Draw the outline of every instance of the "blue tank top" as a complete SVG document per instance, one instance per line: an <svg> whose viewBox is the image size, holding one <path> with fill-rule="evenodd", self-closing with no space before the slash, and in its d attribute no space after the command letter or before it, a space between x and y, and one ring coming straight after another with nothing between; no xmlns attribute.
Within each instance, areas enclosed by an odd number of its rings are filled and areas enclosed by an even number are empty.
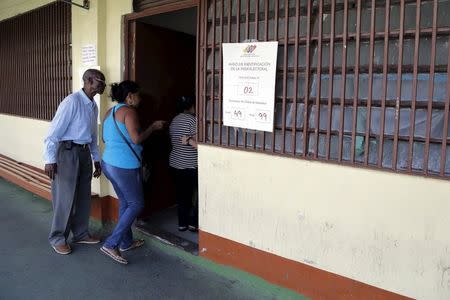
<svg viewBox="0 0 450 300"><path fill-rule="evenodd" d="M103 136L105 144L105 148L102 159L108 164L117 167L127 169L134 169L140 167L140 163L129 147L125 142L115 126L113 118L113 110L116 111L121 107L127 105L122 103L115 106L105 120L103 126ZM124 123L119 122L116 118L117 124L122 133L138 155L141 157L142 147L143 146L133 143Z"/></svg>

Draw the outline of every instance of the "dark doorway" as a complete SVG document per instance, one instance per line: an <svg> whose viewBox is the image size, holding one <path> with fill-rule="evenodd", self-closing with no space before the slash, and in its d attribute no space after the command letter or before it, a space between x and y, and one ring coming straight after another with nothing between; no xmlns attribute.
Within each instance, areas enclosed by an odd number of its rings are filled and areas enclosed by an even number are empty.
<svg viewBox="0 0 450 300"><path fill-rule="evenodd" d="M128 62L128 66L130 70L130 78L140 84L142 100L140 109L140 119L141 125L144 129L156 120L165 120L169 124L176 115L176 99L184 95L196 95L196 62L197 40L197 7L193 7L170 12L151 15L133 20L130 28L134 35L129 44L130 52ZM169 162L169 155L171 147L168 129L155 133L144 143L143 160L151 166L151 176L144 186L145 198L145 208L139 219L138 226L147 231L170 240L172 235L181 244L198 243L197 235L190 232L178 232L178 228L175 198L175 190L170 173Z"/></svg>

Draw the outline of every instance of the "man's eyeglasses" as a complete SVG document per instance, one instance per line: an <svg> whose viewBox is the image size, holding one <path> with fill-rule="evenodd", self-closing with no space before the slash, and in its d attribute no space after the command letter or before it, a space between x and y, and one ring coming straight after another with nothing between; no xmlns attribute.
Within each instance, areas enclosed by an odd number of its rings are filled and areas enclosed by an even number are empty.
<svg viewBox="0 0 450 300"><path fill-rule="evenodd" d="M99 78L94 77L93 79L105 85L106 85L106 81Z"/></svg>

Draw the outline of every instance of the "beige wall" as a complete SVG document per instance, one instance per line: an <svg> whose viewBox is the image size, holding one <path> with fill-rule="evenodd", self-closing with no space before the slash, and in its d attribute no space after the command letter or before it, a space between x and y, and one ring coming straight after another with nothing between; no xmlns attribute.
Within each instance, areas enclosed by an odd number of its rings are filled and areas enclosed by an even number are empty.
<svg viewBox="0 0 450 300"><path fill-rule="evenodd" d="M42 6L55 1L53 0L2 0L0 3L0 21L17 15Z"/></svg>
<svg viewBox="0 0 450 300"><path fill-rule="evenodd" d="M122 80L123 71L124 67L122 57L124 54L124 49L122 43L122 16L131 12L132 12L132 0L123 0L119 1L113 0L108 0L106 3L104 30L105 28L104 43L105 54L104 59L104 66L103 70L105 74L108 83L118 82ZM116 196L111 184L103 177L101 186L102 194ZM102 117L113 104L108 96L102 101L100 113ZM109 87L106 92L109 93Z"/></svg>
<svg viewBox="0 0 450 300"><path fill-rule="evenodd" d="M43 169L44 166L43 153L44 146L43 141L49 127L49 123L45 121L39 121L27 118L21 118L13 116L5 115L0 114L0 140L2 141L0 144L0 154L4 155L27 164Z"/></svg>
<svg viewBox="0 0 450 300"><path fill-rule="evenodd" d="M121 59L122 15L132 12L132 0L92 0L90 4L90 9L86 10L72 5L72 40L73 86L74 92L80 88L80 71L82 67L81 56L81 48L88 44L94 44L97 49L98 64L106 76L107 82L121 81L122 65ZM6 155L16 160L27 163L43 169L43 141L49 126L49 122L0 114L0 128L11 128L11 130L2 130L0 137L5 143L0 143L0 154ZM0 4L0 21L39 7L55 1L9 0L2 0ZM102 195L109 194L114 194L112 188L104 178L93 181L93 191ZM111 106L110 99L106 96L110 90L107 89L100 102L100 116Z"/></svg>
<svg viewBox="0 0 450 300"><path fill-rule="evenodd" d="M448 181L423 178L369 170L239 151L207 146L199 146L199 159L200 228L204 231L262 250L388 290L412 297L423 299L450 299L450 235L448 231L450 227L450 186Z"/></svg>

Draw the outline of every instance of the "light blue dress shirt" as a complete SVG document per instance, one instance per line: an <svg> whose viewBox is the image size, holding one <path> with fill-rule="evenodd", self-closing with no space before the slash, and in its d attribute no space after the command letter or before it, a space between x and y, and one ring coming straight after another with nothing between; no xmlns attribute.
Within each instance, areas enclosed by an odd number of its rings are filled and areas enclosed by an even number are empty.
<svg viewBox="0 0 450 300"><path fill-rule="evenodd" d="M97 126L98 108L95 101L89 99L82 89L68 96L61 102L53 119L47 136L44 141L45 145L44 159L46 164L56 163L56 158L59 142L70 140L78 144L88 144L94 161L99 161L99 152L97 142L97 134L98 130Z"/></svg>

